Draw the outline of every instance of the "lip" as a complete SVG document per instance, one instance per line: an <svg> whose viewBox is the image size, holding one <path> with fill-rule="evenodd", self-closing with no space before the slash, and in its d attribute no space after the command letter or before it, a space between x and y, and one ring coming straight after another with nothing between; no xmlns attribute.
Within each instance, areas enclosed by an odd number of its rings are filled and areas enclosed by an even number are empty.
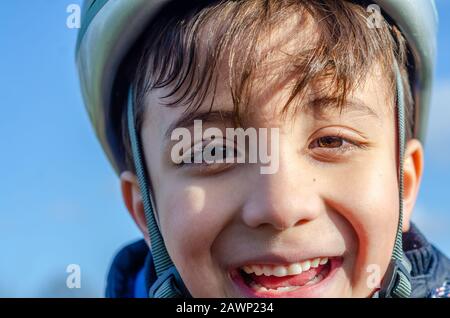
<svg viewBox="0 0 450 318"><path fill-rule="evenodd" d="M319 298L328 288L332 284L337 272L341 269L343 261L343 257L330 257L329 255L330 269L328 275L318 283L313 285L303 286L295 290L286 292L256 291L247 285L244 280L238 269L240 267L235 267L230 273L231 280L239 292L241 294L249 298ZM258 264L269 264L266 259L265 263L259 260Z"/></svg>

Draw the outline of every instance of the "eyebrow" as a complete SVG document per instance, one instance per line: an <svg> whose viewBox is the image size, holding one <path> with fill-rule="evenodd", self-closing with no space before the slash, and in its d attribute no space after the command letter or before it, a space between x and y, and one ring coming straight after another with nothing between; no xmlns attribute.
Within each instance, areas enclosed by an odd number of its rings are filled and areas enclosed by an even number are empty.
<svg viewBox="0 0 450 318"><path fill-rule="evenodd" d="M226 123L232 122L236 117L236 111L218 110L216 111L203 111L191 112L183 114L180 118L173 122L167 129L165 133L165 138L170 139L173 131L177 128L188 128L193 126L195 120L202 120L203 123L214 122L220 122Z"/></svg>
<svg viewBox="0 0 450 318"><path fill-rule="evenodd" d="M306 109L312 112L314 117L320 119L327 118L327 110L341 110L337 107L338 102L336 98L329 98L325 97L323 98L317 98L313 100L308 103ZM342 107L341 112L342 113L358 112L369 116L381 121L380 115L376 112L363 101L357 98L347 99Z"/></svg>
<svg viewBox="0 0 450 318"><path fill-rule="evenodd" d="M170 139L173 131L177 128L188 128L193 126L195 120L202 120L203 123L214 122L221 122L226 123L233 122L236 118L236 112L228 110L219 110L213 111L205 110L207 111L186 112L179 118L172 123L167 129L164 135L166 139ZM305 108L313 113L313 117L322 119L327 117L327 110L340 110L337 106L337 100L334 98L328 98L317 98L307 103ZM360 99L348 99L343 106L342 112L358 112L375 118L381 121L380 116L370 107Z"/></svg>

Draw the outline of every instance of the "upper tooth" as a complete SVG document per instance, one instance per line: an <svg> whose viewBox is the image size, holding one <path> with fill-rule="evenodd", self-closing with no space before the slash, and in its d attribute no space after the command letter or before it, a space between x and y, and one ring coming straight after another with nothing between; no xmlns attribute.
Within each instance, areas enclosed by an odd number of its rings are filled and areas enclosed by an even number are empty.
<svg viewBox="0 0 450 318"><path fill-rule="evenodd" d="M266 276L270 276L272 275L272 271L271 266L266 265L264 266L263 267L263 274Z"/></svg>
<svg viewBox="0 0 450 318"><path fill-rule="evenodd" d="M320 260L320 258L317 258L312 261L311 262L311 267L314 268L318 267Z"/></svg>
<svg viewBox="0 0 450 318"><path fill-rule="evenodd" d="M311 262L308 260L303 262L302 263L302 269L303 271L307 271L309 270L311 266Z"/></svg>
<svg viewBox="0 0 450 318"><path fill-rule="evenodd" d="M288 270L288 275L297 275L302 273L302 268L301 264L297 263L292 263L294 264L289 265Z"/></svg>
<svg viewBox="0 0 450 318"><path fill-rule="evenodd" d="M253 269L249 266L244 266L243 269L245 273L249 274L253 273Z"/></svg>
<svg viewBox="0 0 450 318"><path fill-rule="evenodd" d="M307 260L300 263L292 263L286 266L280 265L273 266L271 265L247 265L242 267L242 269L245 273L249 274L253 273L258 276L264 275L267 276L274 276L281 277L289 275L296 275L300 274L305 271L307 271L311 268L316 268L320 265L324 265L328 262L328 258L327 257L323 258L316 258L311 260Z"/></svg>
<svg viewBox="0 0 450 318"><path fill-rule="evenodd" d="M282 277L287 275L287 270L285 266L276 266L273 270L273 275L278 277Z"/></svg>
<svg viewBox="0 0 450 318"><path fill-rule="evenodd" d="M261 267L256 265L257 266L253 266L253 270L256 275L259 276L263 274L263 272Z"/></svg>

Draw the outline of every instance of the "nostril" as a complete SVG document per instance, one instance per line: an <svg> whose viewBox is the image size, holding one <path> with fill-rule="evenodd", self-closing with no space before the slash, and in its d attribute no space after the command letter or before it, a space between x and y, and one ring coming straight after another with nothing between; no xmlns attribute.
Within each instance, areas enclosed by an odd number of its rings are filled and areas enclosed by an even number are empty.
<svg viewBox="0 0 450 318"><path fill-rule="evenodd" d="M294 225L296 226L300 226L305 224L309 222L309 220L303 219L301 220L300 220Z"/></svg>
<svg viewBox="0 0 450 318"><path fill-rule="evenodd" d="M270 227L280 232L297 226L304 225L312 220L306 219L301 219L297 220L293 219L288 216L284 215L281 213L273 213L270 215L257 215L251 216L247 215L244 221L246 225L252 228L268 228Z"/></svg>

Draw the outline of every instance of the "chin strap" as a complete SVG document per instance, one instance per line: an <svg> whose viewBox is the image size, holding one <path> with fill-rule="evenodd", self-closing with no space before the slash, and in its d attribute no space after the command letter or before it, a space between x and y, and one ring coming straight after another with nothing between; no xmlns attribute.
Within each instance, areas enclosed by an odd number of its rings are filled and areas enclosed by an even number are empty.
<svg viewBox="0 0 450 318"><path fill-rule="evenodd" d="M135 126L133 95L133 90L131 87L128 94L127 113L128 131L130 139L132 153L138 181L142 197L146 221L151 244L150 248L153 258L157 279L150 289L149 293L149 297L154 298L165 298L190 297L189 293L184 284L166 249L161 233L156 220L154 202L150 189L143 159L143 153L138 133Z"/></svg>
<svg viewBox="0 0 450 318"><path fill-rule="evenodd" d="M404 187L404 174L403 170L406 138L405 125L404 90L400 69L394 57L394 67L396 79L397 101L398 138L399 168L398 176L399 180L399 218L396 236L395 243L391 259L387 271L384 276L378 296L384 298L409 298L411 294L411 279L410 275L411 269L411 265L403 251L402 241L403 213L404 207L403 203Z"/></svg>

